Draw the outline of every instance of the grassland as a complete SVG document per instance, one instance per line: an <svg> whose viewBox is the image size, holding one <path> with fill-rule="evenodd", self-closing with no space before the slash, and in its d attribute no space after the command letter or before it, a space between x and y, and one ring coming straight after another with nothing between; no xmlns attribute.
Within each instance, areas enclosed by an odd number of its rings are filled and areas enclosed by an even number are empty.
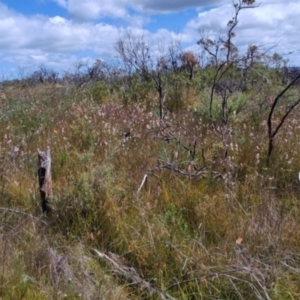
<svg viewBox="0 0 300 300"><path fill-rule="evenodd" d="M274 143L275 147L268 166L266 160L268 141L267 131L268 97L274 97L284 87L267 84L244 92L236 92L229 98L230 120L227 127L225 145L223 129L217 117L212 120L208 117L210 87L186 86L165 103L168 109L164 119L159 121L156 95L148 91L140 90L140 98L129 96L125 100L119 89L98 90L95 86L76 87L68 85L29 85L11 82L1 87L0 144L1 171L0 176L0 299L163 299L270 299L300 299L300 186L298 181L300 134L299 108L294 109L276 136ZM48 216L41 213L37 176L37 149L44 150L47 146L51 146L54 195L51 205L54 211ZM150 292L139 283L120 275L116 267L97 255L93 249L111 256L120 268L127 267L162 294ZM277 108L273 124L278 124L291 99L299 98L299 88L295 87ZM213 109L217 116L220 100L216 94Z"/></svg>

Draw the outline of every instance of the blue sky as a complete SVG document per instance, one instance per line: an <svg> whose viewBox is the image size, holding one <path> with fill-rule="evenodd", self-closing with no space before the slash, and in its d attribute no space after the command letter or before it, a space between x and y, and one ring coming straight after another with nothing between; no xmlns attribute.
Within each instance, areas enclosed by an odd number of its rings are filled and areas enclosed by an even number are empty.
<svg viewBox="0 0 300 300"><path fill-rule="evenodd" d="M62 7L58 5L54 1L42 0L28 0L24 1L16 0L8 0L4 1L0 1L15 11L28 16L33 15L41 14L44 15L53 16L51 17L58 15L62 16L67 17L67 11Z"/></svg>
<svg viewBox="0 0 300 300"><path fill-rule="evenodd" d="M226 32L226 24L233 15L232 0L25 0L0 0L0 77L5 78L20 77L30 73L41 66L62 71L71 71L79 61L85 61L92 64L95 59L113 59L117 55L114 49L115 42L128 30L135 35L143 35L151 45L157 45L162 43L166 45L173 40L180 40L183 48L197 52L199 49L196 43L204 33L213 39ZM299 0L290 1L274 0L261 0L258 8L242 11L240 15L240 21L236 30L237 37L233 40L242 52L251 44L259 45L263 49L269 48L289 59L291 65L299 65L300 53L300 41L298 36L300 31L300 5Z"/></svg>

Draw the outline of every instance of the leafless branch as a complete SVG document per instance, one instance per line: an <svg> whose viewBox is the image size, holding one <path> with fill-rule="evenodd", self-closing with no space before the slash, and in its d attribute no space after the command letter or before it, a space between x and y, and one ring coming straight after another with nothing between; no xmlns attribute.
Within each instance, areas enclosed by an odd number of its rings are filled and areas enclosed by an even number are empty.
<svg viewBox="0 0 300 300"><path fill-rule="evenodd" d="M276 127L274 131L273 130L272 125L273 116L274 112L279 100L295 83L300 77L300 72L283 90L279 93L272 104L268 117L267 123L268 129L268 137L269 141L268 148L267 161L266 161L268 166L269 164L271 155L274 147L273 143L274 139L278 132L280 128L281 128L285 121L288 116L292 111L300 102L300 98L291 105L286 112L282 117L279 123Z"/></svg>
<svg viewBox="0 0 300 300"><path fill-rule="evenodd" d="M148 282L139 275L135 268L126 266L119 258L119 256L113 253L109 252L107 253L101 252L96 249L92 249L90 250L100 258L105 260L113 269L117 273L122 277L129 282L139 286L143 291L147 291L151 295L155 295L159 296L163 300L176 300L175 298L164 292L160 290L156 287Z"/></svg>
<svg viewBox="0 0 300 300"><path fill-rule="evenodd" d="M48 223L40 218L34 216L30 214L23 211L13 209L9 208L0 207L0 210L4 211L4 213L9 212L17 214L23 215L30 218L42 223L42 224L47 225L48 225Z"/></svg>

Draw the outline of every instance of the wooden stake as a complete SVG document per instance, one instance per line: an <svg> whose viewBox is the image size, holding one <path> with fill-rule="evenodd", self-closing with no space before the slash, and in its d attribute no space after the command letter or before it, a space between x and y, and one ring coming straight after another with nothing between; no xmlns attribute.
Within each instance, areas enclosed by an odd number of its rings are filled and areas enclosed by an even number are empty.
<svg viewBox="0 0 300 300"><path fill-rule="evenodd" d="M38 150L38 176L40 192L41 201L41 205L43 213L47 213L48 215L51 211L51 208L49 204L49 202L51 199L53 195L52 185L51 170L51 161L50 148L48 145L46 153L45 152Z"/></svg>

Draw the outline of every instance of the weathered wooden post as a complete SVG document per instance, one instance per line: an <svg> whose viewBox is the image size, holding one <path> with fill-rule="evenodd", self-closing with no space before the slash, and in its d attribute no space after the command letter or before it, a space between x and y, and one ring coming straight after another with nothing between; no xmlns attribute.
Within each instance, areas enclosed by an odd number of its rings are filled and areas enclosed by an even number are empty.
<svg viewBox="0 0 300 300"><path fill-rule="evenodd" d="M45 152L38 150L38 175L39 185L41 200L41 205L43 213L45 213L49 214L51 211L50 203L49 203L53 195L52 185L51 170L51 161L50 148L48 145L46 153Z"/></svg>

